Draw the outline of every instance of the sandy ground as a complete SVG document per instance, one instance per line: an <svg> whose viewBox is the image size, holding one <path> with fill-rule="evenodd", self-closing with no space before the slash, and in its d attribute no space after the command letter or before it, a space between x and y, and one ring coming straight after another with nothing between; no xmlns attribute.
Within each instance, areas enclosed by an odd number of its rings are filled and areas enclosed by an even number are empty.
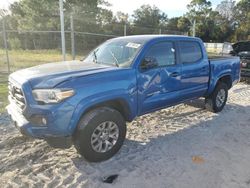
<svg viewBox="0 0 250 188"><path fill-rule="evenodd" d="M159 188L163 187L170 188L174 187L179 188L185 187L190 188L217 188L221 187L230 188L250 187L250 85L238 84L230 91L229 96L228 103L222 112L218 114L214 114L204 109L204 101L200 99L191 102L166 109L141 117L129 124L127 138L124 145L118 154L111 159L101 163L88 163L83 160L73 147L66 150L54 149L50 147L43 140L35 140L24 137L18 132L10 121L6 114L0 114L0 187L122 187L155 187ZM111 184L102 183L102 177L110 174L119 174L118 178Z"/></svg>

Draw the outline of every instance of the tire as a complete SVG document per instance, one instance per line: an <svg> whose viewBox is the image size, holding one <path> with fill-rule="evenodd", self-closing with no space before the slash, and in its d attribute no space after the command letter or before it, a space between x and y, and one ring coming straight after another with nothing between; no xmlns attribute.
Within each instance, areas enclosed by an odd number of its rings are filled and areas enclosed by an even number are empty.
<svg viewBox="0 0 250 188"><path fill-rule="evenodd" d="M83 116L78 124L77 129L74 134L73 139L74 145L76 149L87 161L92 162L98 162L106 160L110 158L117 153L123 144L126 136L126 124L124 119L122 115L116 110L111 108L105 107L100 107L89 112Z"/></svg>
<svg viewBox="0 0 250 188"><path fill-rule="evenodd" d="M210 111L216 113L222 111L226 103L228 95L228 88L226 84L222 82L219 82L212 93L211 93L209 97L205 98L205 107Z"/></svg>

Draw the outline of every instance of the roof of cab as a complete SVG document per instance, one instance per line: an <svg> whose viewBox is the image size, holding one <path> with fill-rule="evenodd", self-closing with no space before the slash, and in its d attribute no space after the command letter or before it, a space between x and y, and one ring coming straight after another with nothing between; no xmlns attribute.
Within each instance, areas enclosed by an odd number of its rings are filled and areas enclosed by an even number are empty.
<svg viewBox="0 0 250 188"><path fill-rule="evenodd" d="M131 36L126 36L118 37L110 40L125 40L137 42L141 43L145 43L150 41L153 40L164 38L166 38L170 39L170 38L186 40L192 39L195 40L200 40L199 38L187 36L179 35L129 35Z"/></svg>

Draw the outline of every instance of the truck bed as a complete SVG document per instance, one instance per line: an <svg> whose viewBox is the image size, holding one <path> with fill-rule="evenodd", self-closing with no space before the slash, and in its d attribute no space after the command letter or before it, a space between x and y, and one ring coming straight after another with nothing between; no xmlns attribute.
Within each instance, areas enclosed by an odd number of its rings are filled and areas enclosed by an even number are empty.
<svg viewBox="0 0 250 188"><path fill-rule="evenodd" d="M210 94L212 91L217 81L216 79L226 75L230 76L232 83L233 84L241 78L239 78L240 72L240 68L239 61L240 63L239 57L235 56L211 56L209 57L210 69L210 81L208 93Z"/></svg>
<svg viewBox="0 0 250 188"><path fill-rule="evenodd" d="M234 58L234 56L228 55L208 55L208 59L211 60L215 60L228 59Z"/></svg>

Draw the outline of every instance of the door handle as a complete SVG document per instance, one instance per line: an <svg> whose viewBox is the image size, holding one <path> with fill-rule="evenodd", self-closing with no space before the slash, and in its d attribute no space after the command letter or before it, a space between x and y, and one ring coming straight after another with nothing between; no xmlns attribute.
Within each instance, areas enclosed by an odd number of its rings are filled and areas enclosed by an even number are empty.
<svg viewBox="0 0 250 188"><path fill-rule="evenodd" d="M170 77L177 77L179 74L179 72L172 72L174 73L170 73Z"/></svg>

